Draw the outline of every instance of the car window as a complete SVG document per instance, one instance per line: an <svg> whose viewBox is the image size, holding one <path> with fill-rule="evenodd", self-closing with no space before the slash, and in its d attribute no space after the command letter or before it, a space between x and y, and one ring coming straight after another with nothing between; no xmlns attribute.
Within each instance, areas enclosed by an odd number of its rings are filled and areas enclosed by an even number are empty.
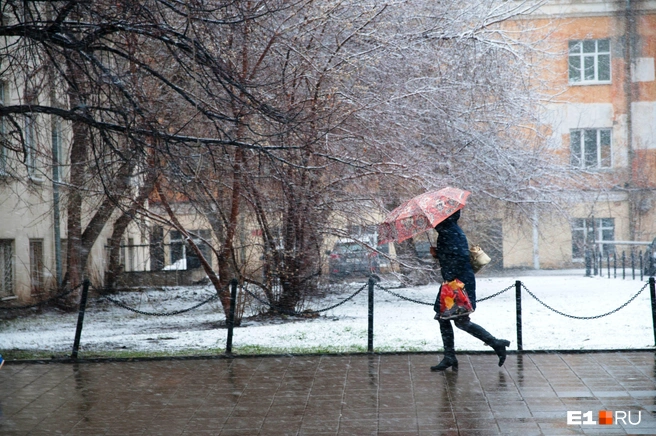
<svg viewBox="0 0 656 436"><path fill-rule="evenodd" d="M335 252L340 253L345 253L343 254L350 253L359 252L363 251L363 249L360 245L356 244L337 244L334 249Z"/></svg>
<svg viewBox="0 0 656 436"><path fill-rule="evenodd" d="M421 257L429 254L430 252L430 246L431 246L429 242L417 242L419 243L415 243L415 248L417 252L417 254Z"/></svg>

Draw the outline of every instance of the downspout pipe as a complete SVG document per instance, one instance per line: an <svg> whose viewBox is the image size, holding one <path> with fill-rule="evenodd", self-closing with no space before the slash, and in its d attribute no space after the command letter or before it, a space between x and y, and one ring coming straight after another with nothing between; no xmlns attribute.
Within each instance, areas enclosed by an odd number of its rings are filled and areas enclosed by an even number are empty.
<svg viewBox="0 0 656 436"><path fill-rule="evenodd" d="M633 5L631 0L625 0L624 21L625 30L624 35L624 61L625 65L624 80L624 92L626 104L626 129L628 164L628 179L625 186L628 190L629 202L629 208L628 212L629 224L629 240L636 240L635 209L636 205L635 180L634 167L635 157L633 139L632 105L634 98L633 93L632 74L632 66L634 58L636 27Z"/></svg>

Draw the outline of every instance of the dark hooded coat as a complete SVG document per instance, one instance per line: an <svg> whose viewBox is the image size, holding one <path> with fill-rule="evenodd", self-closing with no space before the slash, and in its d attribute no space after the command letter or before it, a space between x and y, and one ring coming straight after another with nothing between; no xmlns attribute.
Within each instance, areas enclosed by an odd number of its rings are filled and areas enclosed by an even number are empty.
<svg viewBox="0 0 656 436"><path fill-rule="evenodd" d="M466 291L474 309L476 306L476 284L474 272L470 260L469 244L463 231L457 223L460 216L459 210L442 222L435 226L438 236L436 244L436 253L441 269L441 273L444 281L451 281L457 278L464 283Z"/></svg>

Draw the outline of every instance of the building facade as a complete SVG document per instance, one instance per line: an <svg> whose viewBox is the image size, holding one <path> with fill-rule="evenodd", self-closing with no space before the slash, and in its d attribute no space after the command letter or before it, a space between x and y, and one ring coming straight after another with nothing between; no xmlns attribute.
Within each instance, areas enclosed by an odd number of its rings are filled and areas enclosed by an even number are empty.
<svg viewBox="0 0 656 436"><path fill-rule="evenodd" d="M656 43L656 1L623 1L559 0L547 2L531 15L520 20L542 35L548 43L544 62L537 67L536 75L549 84L551 97L545 104L544 118L550 149L566 163L580 172L585 181L581 186L566 187L563 195L572 197L567 214L551 213L537 210L533 220L522 226L504 225L504 267L545 268L577 267L583 264L586 250L595 250L604 257L633 250L644 251L656 235L656 88L655 73Z"/></svg>

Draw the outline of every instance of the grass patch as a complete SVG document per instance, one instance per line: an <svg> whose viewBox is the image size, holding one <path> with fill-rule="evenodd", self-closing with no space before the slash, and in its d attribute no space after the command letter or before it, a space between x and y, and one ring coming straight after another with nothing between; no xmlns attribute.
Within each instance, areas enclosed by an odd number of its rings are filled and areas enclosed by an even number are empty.
<svg viewBox="0 0 656 436"><path fill-rule="evenodd" d="M225 355L225 348L213 348L211 349L191 349L171 351L107 350L79 351L78 356L79 360L100 359L138 359L220 356ZM334 354L367 353L367 347L358 345L346 346L271 347L255 345L246 345L233 348L233 356L246 356L292 354L298 355L309 354ZM53 360L65 360L70 359L72 353L24 350L2 350L2 357L9 362L13 361L32 360L48 361ZM397 347L386 346L373 348L375 352L423 352L425 348L404 345Z"/></svg>
<svg viewBox="0 0 656 436"><path fill-rule="evenodd" d="M83 351L78 351L78 359L127 359L150 358L183 357L224 355L225 349L209 349L205 350L191 349L186 350L168 351L148 351L126 350L105 350ZM3 357L6 361L35 360L63 360L71 358L71 353L17 350L6 350L1 352Z"/></svg>

